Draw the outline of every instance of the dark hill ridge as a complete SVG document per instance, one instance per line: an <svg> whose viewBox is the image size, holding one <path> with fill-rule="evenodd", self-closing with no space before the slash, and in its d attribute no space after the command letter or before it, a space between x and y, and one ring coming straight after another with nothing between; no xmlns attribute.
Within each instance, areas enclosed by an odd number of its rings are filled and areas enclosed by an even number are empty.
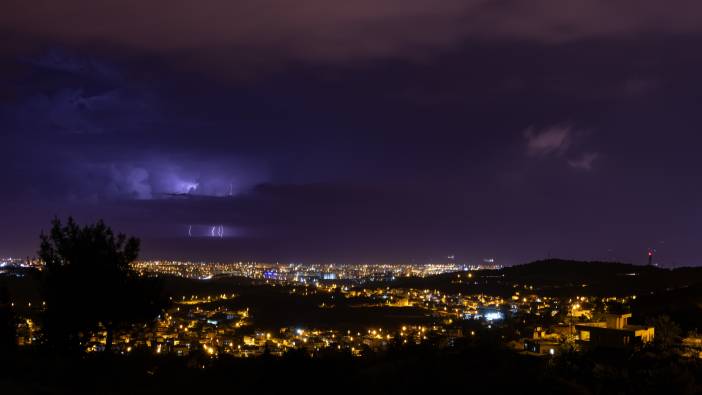
<svg viewBox="0 0 702 395"><path fill-rule="evenodd" d="M609 286L613 292L619 287L634 286L639 289L643 290L647 289L652 290L682 287L702 283L702 268L687 267L671 269L615 262L581 261L552 259L532 262L527 264L504 268L502 272L506 281L523 282L531 285L560 287L573 286Z"/></svg>
<svg viewBox="0 0 702 395"><path fill-rule="evenodd" d="M505 268L498 270L483 270L472 272L470 280L465 273L450 273L424 278L403 278L393 282L393 286L400 287L427 288L440 290L447 292L481 293L511 295L516 287L530 286L535 291L547 295L626 295L662 291L702 284L702 268L690 267L671 269L615 262L581 261L550 259Z"/></svg>
<svg viewBox="0 0 702 395"><path fill-rule="evenodd" d="M631 264L615 262L587 261L562 260L557 259L536 261L518 266L507 267L502 270L505 279L537 285L550 285L557 286L578 285L605 282L615 280L621 280L628 277L667 277L670 271L653 266L640 266Z"/></svg>
<svg viewBox="0 0 702 395"><path fill-rule="evenodd" d="M506 274L521 276L537 276L541 278L553 277L553 278L573 276L581 277L586 276L619 275L625 275L633 273L657 273L667 270L652 266L645 266L616 262L594 261L584 261L553 259L535 261L525 264L507 267L502 270Z"/></svg>

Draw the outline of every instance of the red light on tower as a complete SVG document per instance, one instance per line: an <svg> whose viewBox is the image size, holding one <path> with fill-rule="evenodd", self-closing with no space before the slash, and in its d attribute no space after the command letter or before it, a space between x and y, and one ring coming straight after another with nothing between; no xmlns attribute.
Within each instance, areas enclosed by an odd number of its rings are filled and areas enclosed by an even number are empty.
<svg viewBox="0 0 702 395"><path fill-rule="evenodd" d="M648 265L652 265L652 259L656 249L650 248L648 250Z"/></svg>

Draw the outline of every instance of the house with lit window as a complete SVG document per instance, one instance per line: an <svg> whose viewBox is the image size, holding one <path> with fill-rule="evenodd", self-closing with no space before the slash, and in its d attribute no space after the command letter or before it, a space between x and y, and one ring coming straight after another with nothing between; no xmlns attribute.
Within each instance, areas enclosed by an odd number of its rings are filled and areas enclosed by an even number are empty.
<svg viewBox="0 0 702 395"><path fill-rule="evenodd" d="M645 344L653 341L654 337L654 328L649 326L629 325L628 320L633 315L629 314L608 314L605 321L599 322L584 323L575 325L577 337L583 346L615 348L622 348Z"/></svg>

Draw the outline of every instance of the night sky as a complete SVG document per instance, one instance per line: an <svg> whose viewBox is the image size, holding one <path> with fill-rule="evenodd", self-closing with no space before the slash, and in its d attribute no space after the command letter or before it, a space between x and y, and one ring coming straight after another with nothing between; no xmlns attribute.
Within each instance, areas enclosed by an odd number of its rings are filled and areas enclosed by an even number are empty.
<svg viewBox="0 0 702 395"><path fill-rule="evenodd" d="M702 265L702 4L696 0L404 0L306 1L264 0L46 1L4 0L0 10L0 255L35 256L39 233L53 217L73 215L80 223L102 218L115 229L142 238L142 258L319 262L429 262L455 255L458 262L479 263L490 256L506 266L547 257L616 260L645 264L648 247L657 249L655 260L664 266Z"/></svg>

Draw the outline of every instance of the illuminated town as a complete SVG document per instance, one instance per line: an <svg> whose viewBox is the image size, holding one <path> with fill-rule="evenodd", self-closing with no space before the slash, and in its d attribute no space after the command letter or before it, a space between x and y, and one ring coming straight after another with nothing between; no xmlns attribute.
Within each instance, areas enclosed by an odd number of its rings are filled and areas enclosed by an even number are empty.
<svg viewBox="0 0 702 395"><path fill-rule="evenodd" d="M196 279L210 279L216 276L236 276L254 279L262 279L292 283L297 282L302 283L315 282L321 280L348 280L359 283L377 281L393 280L397 277L423 277L458 271L485 269L500 269L499 265L492 264L474 265L463 265L451 263L437 264L328 264L324 265L310 264L292 264L245 262L217 263L168 261L145 261L133 263L133 267L137 272L148 275L168 275Z"/></svg>
<svg viewBox="0 0 702 395"><path fill-rule="evenodd" d="M142 276L180 278L206 285L222 279L234 278L249 281L247 286L292 299L314 300L319 311L333 311L340 304L351 310L401 312L391 319L384 317L376 323L351 323L344 327L343 320L316 326L291 322L287 326L257 325L256 305L241 305L238 292L202 293L170 296L170 304L151 326L135 326L116 334L113 349L121 354L146 349L153 353L186 356L194 352L214 358L218 356L253 357L264 355L281 356L291 350L303 350L311 356L320 355L330 351L343 351L357 357L386 350L395 345L430 343L439 348L450 348L458 341L470 341L480 337L498 335L504 344L516 352L552 356L567 348L578 350L591 344L625 347L651 343L655 335L654 327L627 325L630 314L614 313L607 310L623 311L636 299L636 295L603 297L585 296L558 297L542 295L530 284L511 284L511 294L504 297L482 293L454 293L431 289L420 289L398 285L401 279L441 277L450 285L471 286L501 278L501 267L493 265L488 267L450 264L404 265L321 265L242 263L202 263L155 261L133 263L133 269ZM41 328L31 317L45 308L45 303L29 302L24 310L29 315L18 324L18 345L31 347L41 336ZM96 331L82 344L86 352L99 352L105 348L106 331ZM699 337L687 337L680 349L684 355L702 355ZM36 263L7 259L2 262L5 268L42 268ZM402 316L413 316L404 322Z"/></svg>

